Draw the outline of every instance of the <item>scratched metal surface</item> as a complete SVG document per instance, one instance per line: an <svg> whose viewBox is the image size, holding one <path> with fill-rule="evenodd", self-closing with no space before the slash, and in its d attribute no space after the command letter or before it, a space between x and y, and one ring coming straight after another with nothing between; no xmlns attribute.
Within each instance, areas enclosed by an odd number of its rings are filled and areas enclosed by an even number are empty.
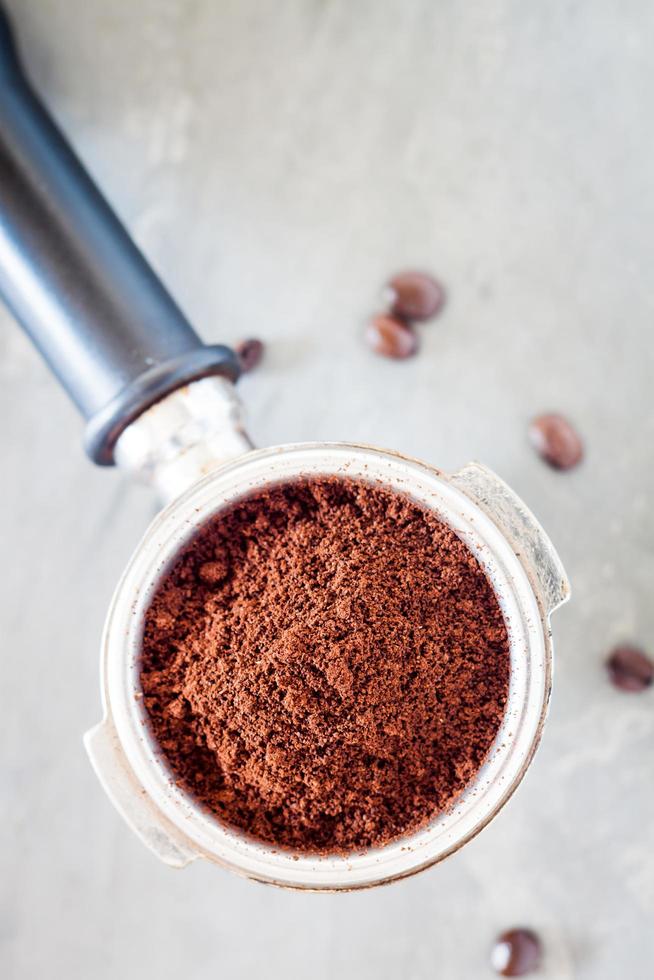
<svg viewBox="0 0 654 980"><path fill-rule="evenodd" d="M459 855L425 875L387 889L347 896L301 896L251 884L199 863L178 874L159 865L128 832L103 796L81 748L81 733L100 718L96 656L104 612L118 574L155 509L152 498L116 473L96 470L81 455L79 421L9 317L0 312L0 406L3 471L0 491L2 664L1 715L0 967L11 978L228 977L476 980L488 976L487 951L496 930L521 922L541 930L548 946L543 978L648 980L654 957L654 692L630 698L607 685L601 665L604 651L617 638L635 638L654 649L654 527L652 295L654 7L643 0L527 4L512 0L459 3L454 0L277 0L9 0L33 77L121 214L206 338L231 341L255 333L271 344L267 364L241 384L256 442L347 438L396 447L452 470L474 457L497 469L535 510L557 543L573 583L573 602L556 615L557 678L546 738L524 786L499 819ZM414 263L440 273L451 295L443 317L424 329L422 354L409 364L375 360L360 343L360 329L386 273ZM532 413L549 407L570 414L587 439L587 461L573 474L545 470L525 444L525 425Z"/></svg>

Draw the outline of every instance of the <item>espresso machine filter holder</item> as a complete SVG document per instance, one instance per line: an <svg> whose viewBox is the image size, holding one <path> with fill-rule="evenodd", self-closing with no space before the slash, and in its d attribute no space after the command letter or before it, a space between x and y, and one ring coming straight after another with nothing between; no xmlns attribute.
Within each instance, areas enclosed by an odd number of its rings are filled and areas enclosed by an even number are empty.
<svg viewBox="0 0 654 980"><path fill-rule="evenodd" d="M200 857L257 880L300 889L348 891L402 878L442 860L468 842L497 814L521 782L539 743L549 703L553 663L550 614L569 597L569 586L560 559L540 524L513 491L486 467L472 462L453 475L388 450L346 443L306 443L252 451L233 384L240 371L235 353L223 345L204 345L99 192L26 79L18 58L7 18L0 7L0 293L86 419L86 451L97 464L120 466L152 483L165 506L143 537L116 589L106 621L101 648L102 721L86 734L85 743L92 765L113 804L130 827L162 861L178 868ZM379 482L430 509L463 539L484 570L502 608L510 641L511 673L505 717L490 756L452 808L417 833L381 848L350 855L297 855L249 838L221 824L176 785L150 732L139 692L139 655L145 612L163 574L196 531L243 495L276 483L325 474Z"/></svg>

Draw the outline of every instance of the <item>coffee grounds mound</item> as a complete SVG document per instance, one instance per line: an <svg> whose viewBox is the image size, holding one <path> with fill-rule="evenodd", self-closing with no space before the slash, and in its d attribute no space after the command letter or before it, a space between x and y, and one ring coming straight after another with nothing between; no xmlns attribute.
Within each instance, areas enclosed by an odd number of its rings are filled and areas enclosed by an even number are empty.
<svg viewBox="0 0 654 980"><path fill-rule="evenodd" d="M279 485L253 494L213 519L196 536L161 582L146 615L140 674L144 701L154 734L178 784L225 823L266 842L300 852L345 853L385 844L422 826L451 803L481 767L502 721L510 667L507 632L497 600L475 557L449 528L408 498L387 489L344 478L326 477Z"/></svg>

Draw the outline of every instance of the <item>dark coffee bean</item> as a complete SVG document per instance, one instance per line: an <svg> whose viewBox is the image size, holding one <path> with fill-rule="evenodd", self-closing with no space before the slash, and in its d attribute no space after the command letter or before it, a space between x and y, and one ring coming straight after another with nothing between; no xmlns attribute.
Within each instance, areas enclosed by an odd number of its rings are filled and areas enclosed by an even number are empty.
<svg viewBox="0 0 654 980"><path fill-rule="evenodd" d="M414 271L406 271L393 277L387 285L387 290L390 312L394 315L407 320L424 320L435 316L442 306L445 298L443 288L440 283L428 274Z"/></svg>
<svg viewBox="0 0 654 980"><path fill-rule="evenodd" d="M412 328L400 320L387 314L378 314L370 320L366 327L365 338L369 346L377 353L386 357L398 359L403 359L412 355L417 351L418 345L417 337Z"/></svg>
<svg viewBox="0 0 654 980"><path fill-rule="evenodd" d="M242 372L246 373L254 369L260 362L263 356L265 349L263 342L258 339L251 338L242 341L238 344L234 348L240 362Z"/></svg>
<svg viewBox="0 0 654 980"><path fill-rule="evenodd" d="M654 680L654 662L639 648L625 644L616 647L607 658L606 665L610 679L614 685L622 690L630 692L639 692L650 686Z"/></svg>
<svg viewBox="0 0 654 980"><path fill-rule="evenodd" d="M524 976L534 971L539 966L542 956L542 944L536 933L529 929L523 928L516 928L507 931L498 936L491 953L491 964L498 974L508 977L517 977Z"/></svg>
<svg viewBox="0 0 654 980"><path fill-rule="evenodd" d="M554 468L564 470L570 469L579 463L583 456L583 444L577 432L568 420L561 414L544 414L533 419L529 427L529 437L533 446L542 458Z"/></svg>

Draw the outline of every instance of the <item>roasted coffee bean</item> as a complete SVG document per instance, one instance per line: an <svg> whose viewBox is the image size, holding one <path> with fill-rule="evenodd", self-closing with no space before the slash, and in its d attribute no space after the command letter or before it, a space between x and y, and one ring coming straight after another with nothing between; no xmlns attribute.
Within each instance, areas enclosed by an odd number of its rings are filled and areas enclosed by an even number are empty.
<svg viewBox="0 0 654 980"><path fill-rule="evenodd" d="M371 319L367 325L365 332L365 339L369 346L377 353L386 357L398 359L403 359L412 355L417 351L418 345L417 337L412 328L397 318L387 314L378 314Z"/></svg>
<svg viewBox="0 0 654 980"><path fill-rule="evenodd" d="M619 689L630 692L639 692L650 686L654 679L654 662L639 648L626 644L615 647L606 661L606 665L611 682Z"/></svg>
<svg viewBox="0 0 654 980"><path fill-rule="evenodd" d="M523 928L515 928L502 933L497 939L491 953L491 964L498 974L507 977L518 977L527 975L537 969L542 957L542 944L536 933L529 929Z"/></svg>
<svg viewBox="0 0 654 980"><path fill-rule="evenodd" d="M552 413L539 416L533 419L529 427L529 437L532 445L543 459L551 466L556 469L565 470L572 468L580 462L583 456L583 444L577 432L568 420L560 414Z"/></svg>
<svg viewBox="0 0 654 980"><path fill-rule="evenodd" d="M442 306L445 298L443 287L431 276L425 273L413 271L406 271L395 276L387 283L386 292L388 297L390 312L394 315L406 320L426 320L436 315Z"/></svg>
<svg viewBox="0 0 654 980"><path fill-rule="evenodd" d="M242 341L238 344L234 348L240 363L242 372L246 373L254 369L261 362L265 348L262 340L251 338Z"/></svg>

